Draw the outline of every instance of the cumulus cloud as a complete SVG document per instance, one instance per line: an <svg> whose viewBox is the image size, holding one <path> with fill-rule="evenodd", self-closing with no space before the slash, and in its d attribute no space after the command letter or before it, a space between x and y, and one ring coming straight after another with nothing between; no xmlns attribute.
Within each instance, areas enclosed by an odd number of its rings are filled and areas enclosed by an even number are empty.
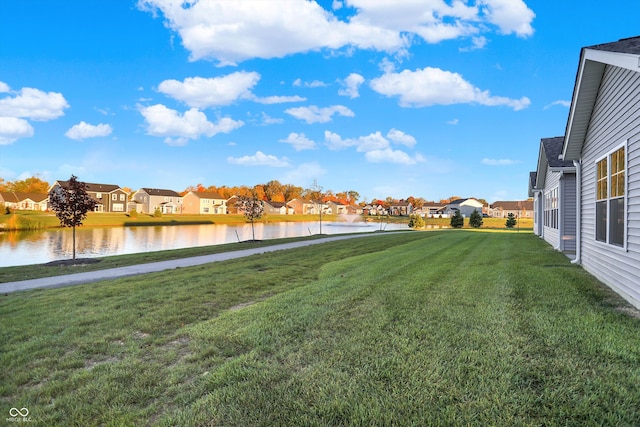
<svg viewBox="0 0 640 427"><path fill-rule="evenodd" d="M272 155L267 155L260 151L256 151L255 155L249 156L237 157L231 157L231 156L227 158L228 163L245 166L262 166L281 167L285 167L289 166L288 159L284 158L281 159L276 156Z"/></svg>
<svg viewBox="0 0 640 427"><path fill-rule="evenodd" d="M413 147L417 143L416 139L412 136L394 128L388 132L387 137L394 142L409 147Z"/></svg>
<svg viewBox="0 0 640 427"><path fill-rule="evenodd" d="M482 164L490 166L507 166L516 164L520 163L519 161L510 159L495 159L483 158L481 161Z"/></svg>
<svg viewBox="0 0 640 427"><path fill-rule="evenodd" d="M80 123L75 125L68 130L65 134L68 137L75 140L82 140L88 138L109 136L112 132L112 127L108 124L104 124L92 125L82 121Z"/></svg>
<svg viewBox="0 0 640 427"><path fill-rule="evenodd" d="M302 120L309 124L316 123L325 123L331 121L334 114L346 117L354 117L355 115L353 111L346 107L341 105L335 105L330 107L320 108L316 106L300 107L292 108L285 110L286 113L300 120Z"/></svg>
<svg viewBox="0 0 640 427"><path fill-rule="evenodd" d="M25 87L18 91L16 96L0 99L0 116L19 118L24 118L36 121L46 121L55 119L64 115L64 110L70 107L61 93L53 92L45 92L38 89ZM5 83L5 87L8 91L8 87Z"/></svg>
<svg viewBox="0 0 640 427"><path fill-rule="evenodd" d="M243 121L236 121L229 118L222 118L216 123L210 122L204 113L195 108L189 110L182 114L161 104L157 104L149 107L138 106L138 109L145 119L147 128L147 134L154 136L166 137L165 142L170 145L185 145L189 139L197 139L201 136L211 137L219 133L228 133L244 125Z"/></svg>
<svg viewBox="0 0 640 427"><path fill-rule="evenodd" d="M343 21L315 1L285 1L271 2L211 0L184 3L171 0L139 0L138 5L140 9L152 12L155 16L162 15L167 26L181 37L183 46L189 51L191 60L210 59L221 65L232 65L251 58L276 58L288 55L324 49L370 49L392 53L400 53L407 50L415 37L431 43L463 37L474 37L492 31L526 37L533 34L532 22L536 14L521 0L478 0L474 3L457 0L451 2L439 1L420 2L413 0L378 1L370 0L346 0L332 3L333 11L348 5L354 12Z"/></svg>
<svg viewBox="0 0 640 427"><path fill-rule="evenodd" d="M32 126L24 119L13 117L0 117L0 145L7 145L12 143L18 139L33 136L34 130Z"/></svg>
<svg viewBox="0 0 640 427"><path fill-rule="evenodd" d="M463 79L462 75L435 68L427 67L416 71L404 70L399 73L388 73L372 80L370 84L373 90L389 97L399 97L399 104L403 107L422 107L436 105L447 105L469 103L475 103L488 106L507 106L512 108L516 111L526 108L530 105L530 100L526 97L515 99L493 96L487 91L482 91Z"/></svg>
<svg viewBox="0 0 640 427"><path fill-rule="evenodd" d="M199 108L204 108L227 105L231 104L240 98L250 96L251 90L257 83L260 79L260 74L256 72L249 72L239 71L228 75L214 78L190 77L181 82L176 80L166 80L160 83L158 87L158 91L174 99L181 101L190 107Z"/></svg>
<svg viewBox="0 0 640 427"><path fill-rule="evenodd" d="M0 93L4 93L9 92L10 88L5 82L0 81Z"/></svg>
<svg viewBox="0 0 640 427"><path fill-rule="evenodd" d="M326 87L330 85L326 83L319 80L315 80L310 82L304 82L299 78L293 82L293 86L301 87L302 86L310 88Z"/></svg>
<svg viewBox="0 0 640 427"><path fill-rule="evenodd" d="M278 141L291 144L296 151L310 150L316 148L316 143L308 138L306 137L304 133L299 133L291 132L287 138Z"/></svg>
<svg viewBox="0 0 640 427"><path fill-rule="evenodd" d="M249 98L255 102L263 104L271 104L286 103L303 102L307 100L307 99L303 97L297 96L275 96L261 97L253 96Z"/></svg>
<svg viewBox="0 0 640 427"><path fill-rule="evenodd" d="M413 157L406 153L400 150L395 150L388 148L381 150L374 150L365 153L365 157L369 162L376 163L390 163L408 165L412 165L424 161L423 157L421 155L417 154Z"/></svg>
<svg viewBox="0 0 640 427"><path fill-rule="evenodd" d="M340 150L355 147L356 151L365 153L366 160L373 163L390 163L412 165L425 160L420 154L411 155L401 150L394 150L391 146L391 142L411 147L415 144L415 138L396 129L392 129L385 138L380 131L375 132L365 136L344 139L339 135L329 131L325 131L325 142L329 149L334 150Z"/></svg>
<svg viewBox="0 0 640 427"><path fill-rule="evenodd" d="M348 77L339 82L342 84L343 88L339 90L338 94L342 96L347 96L352 99L360 96L359 92L359 88L361 84L365 81L364 77L356 73L351 73Z"/></svg>

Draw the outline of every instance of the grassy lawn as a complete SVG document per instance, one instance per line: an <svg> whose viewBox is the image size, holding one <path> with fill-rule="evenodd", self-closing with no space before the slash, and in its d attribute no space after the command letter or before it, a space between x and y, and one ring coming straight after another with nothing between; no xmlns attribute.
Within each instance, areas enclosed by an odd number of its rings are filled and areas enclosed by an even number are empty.
<svg viewBox="0 0 640 427"><path fill-rule="evenodd" d="M37 425L86 426L97 425L230 426L318 425L541 426L640 425L640 321L626 304L578 267L530 233L468 231L389 234L325 244L173 271L74 287L9 294L0 298L0 411L25 407Z"/></svg>

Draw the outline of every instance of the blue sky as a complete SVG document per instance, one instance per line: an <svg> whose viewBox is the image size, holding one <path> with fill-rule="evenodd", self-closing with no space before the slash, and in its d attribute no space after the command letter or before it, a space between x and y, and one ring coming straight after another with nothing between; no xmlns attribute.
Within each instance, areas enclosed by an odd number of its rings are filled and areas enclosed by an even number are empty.
<svg viewBox="0 0 640 427"><path fill-rule="evenodd" d="M529 172L535 170L540 139L564 134L581 47L639 35L640 1L624 0L611 4L587 0L562 2L509 0L326 0L315 2L300 0L221 0L181 2L176 0L83 0L8 0L0 2L0 177L10 181L37 175L50 182L76 174L82 181L131 187L171 188L179 192L191 185L252 185L273 180L308 187L314 182L335 192L356 190L362 199L422 197L433 201L452 196L485 198L489 201L526 199Z"/></svg>

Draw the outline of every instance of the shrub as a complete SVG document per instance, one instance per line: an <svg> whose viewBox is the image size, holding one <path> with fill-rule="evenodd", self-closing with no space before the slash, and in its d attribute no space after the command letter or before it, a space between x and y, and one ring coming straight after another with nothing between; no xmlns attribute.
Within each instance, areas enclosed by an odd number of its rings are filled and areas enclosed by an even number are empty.
<svg viewBox="0 0 640 427"><path fill-rule="evenodd" d="M408 226L415 229L418 228L424 228L425 224L424 220L420 215L416 214L412 214L409 221Z"/></svg>
<svg viewBox="0 0 640 427"><path fill-rule="evenodd" d="M156 208L154 212L154 217L158 218L162 217L162 213L160 209L158 208Z"/></svg>
<svg viewBox="0 0 640 427"><path fill-rule="evenodd" d="M132 218L136 218L138 217L138 213L136 209L133 209L129 211L129 217Z"/></svg>
<svg viewBox="0 0 640 427"><path fill-rule="evenodd" d="M517 221L513 213L509 213L508 216L507 221L506 219L505 226L508 228L514 228L517 223Z"/></svg>

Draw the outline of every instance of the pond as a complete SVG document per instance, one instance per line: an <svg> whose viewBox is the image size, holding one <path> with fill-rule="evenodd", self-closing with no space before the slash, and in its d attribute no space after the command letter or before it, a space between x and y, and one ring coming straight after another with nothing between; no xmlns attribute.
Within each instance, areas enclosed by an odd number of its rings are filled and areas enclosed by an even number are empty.
<svg viewBox="0 0 640 427"><path fill-rule="evenodd" d="M252 239L251 224L215 225L144 226L130 227L77 228L76 232L76 257L81 258L96 257L213 245L243 241ZM72 229L50 229L33 232L0 232L0 267L45 263L56 260L72 258L73 248ZM319 221L313 222L282 222L265 224L261 223L255 224L255 239L262 240L289 237L301 237L320 233ZM386 230L407 230L407 224L388 224L357 222L322 222L322 234L339 234L359 232L372 232L382 228Z"/></svg>

